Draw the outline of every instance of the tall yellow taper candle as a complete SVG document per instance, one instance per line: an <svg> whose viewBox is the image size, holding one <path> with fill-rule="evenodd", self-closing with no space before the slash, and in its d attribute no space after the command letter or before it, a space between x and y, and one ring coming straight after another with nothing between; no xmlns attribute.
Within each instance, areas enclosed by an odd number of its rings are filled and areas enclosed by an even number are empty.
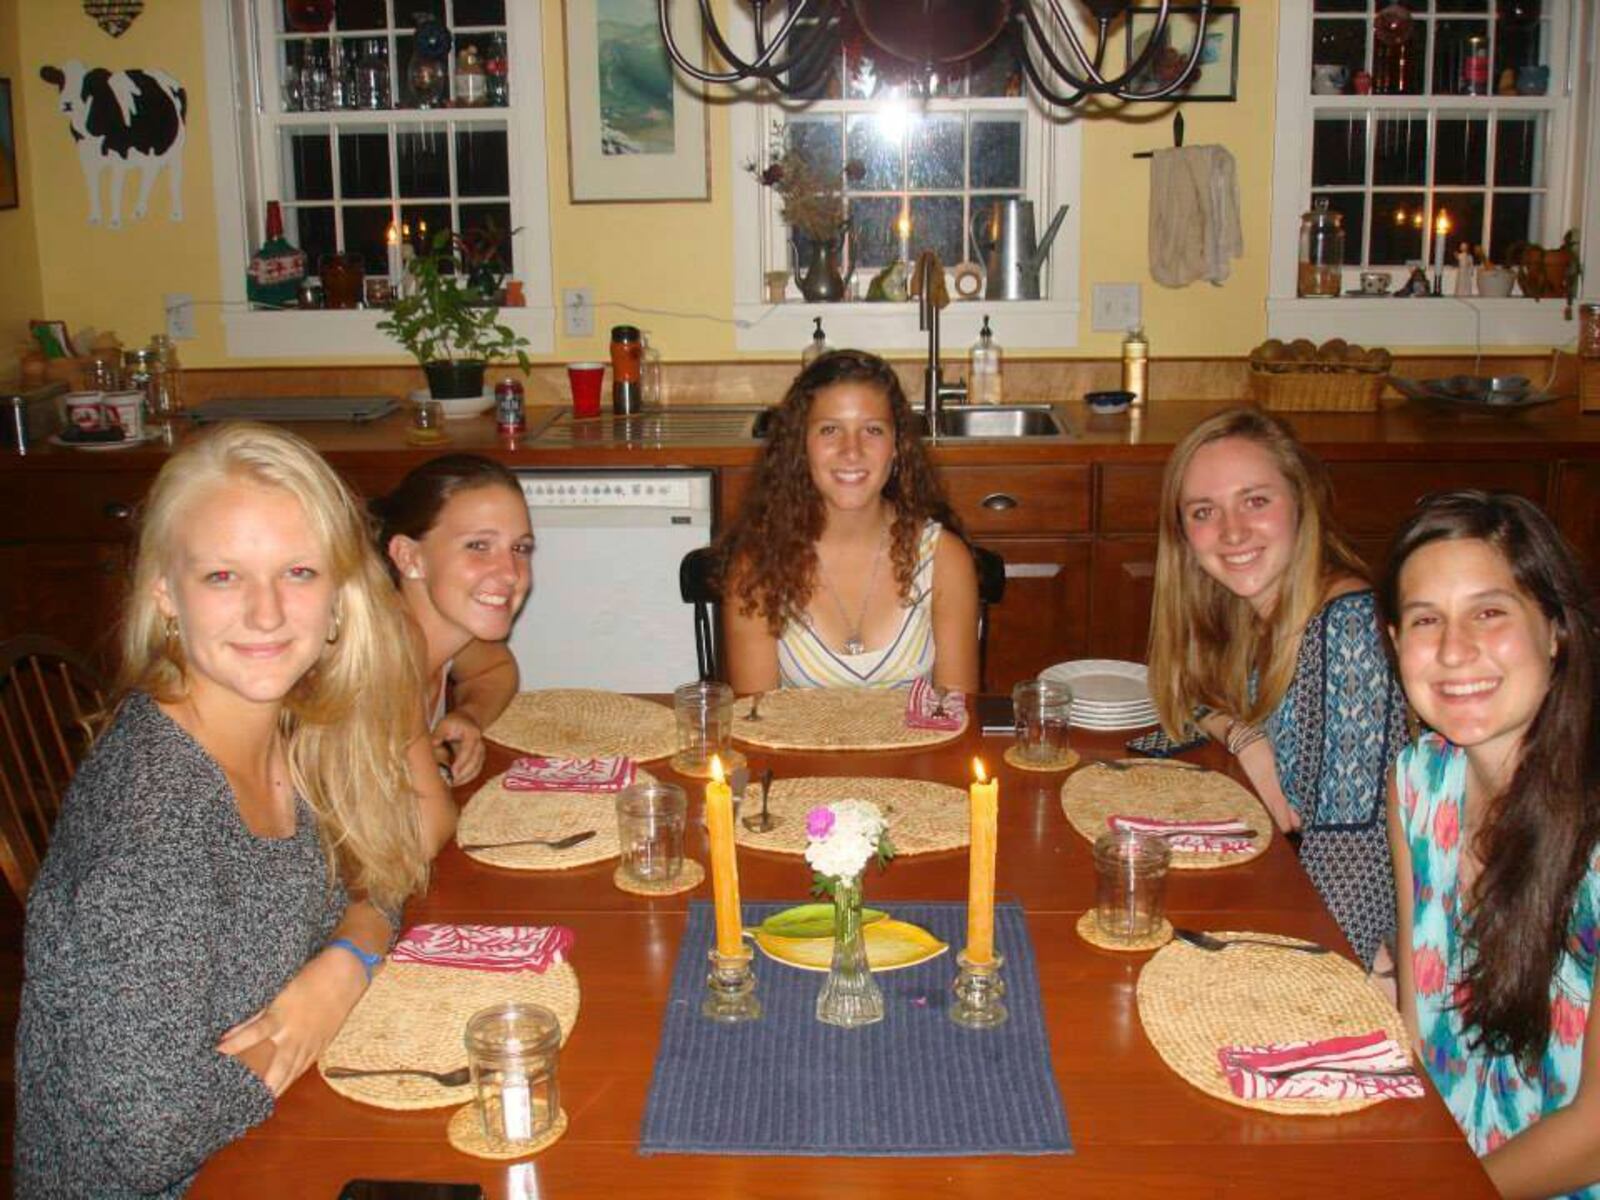
<svg viewBox="0 0 1600 1200"><path fill-rule="evenodd" d="M709 842L715 916L717 952L727 958L743 954L742 929L733 824L731 788L726 782L720 757L713 756L711 762L712 777L705 789L705 814Z"/></svg>
<svg viewBox="0 0 1600 1200"><path fill-rule="evenodd" d="M982 759L973 758L975 780L969 789L970 833L966 959L976 965L987 965L993 961L993 918L997 833L998 783L988 779Z"/></svg>

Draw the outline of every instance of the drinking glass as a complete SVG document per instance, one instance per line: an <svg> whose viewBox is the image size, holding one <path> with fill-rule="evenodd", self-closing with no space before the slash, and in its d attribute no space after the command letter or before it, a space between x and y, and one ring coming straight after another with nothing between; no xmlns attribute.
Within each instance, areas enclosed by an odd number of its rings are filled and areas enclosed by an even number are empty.
<svg viewBox="0 0 1600 1200"><path fill-rule="evenodd" d="M676 785L660 782L638 782L619 793L616 803L621 861L624 872L637 882L656 884L670 882L682 871L687 802L684 790Z"/></svg>
<svg viewBox="0 0 1600 1200"><path fill-rule="evenodd" d="M1152 935L1163 920L1165 886L1171 851L1166 839L1126 830L1105 833L1094 843L1093 854L1096 871L1096 922L1102 935L1116 941L1136 941Z"/></svg>
<svg viewBox="0 0 1600 1200"><path fill-rule="evenodd" d="M541 1005L523 1002L506 1002L480 1011L469 1018L464 1037L473 1083L475 1101L489 1144L527 1145L538 1140L553 1126L560 1111L559 1064L561 1029L555 1014Z"/></svg>
<svg viewBox="0 0 1600 1200"><path fill-rule="evenodd" d="M1073 698L1070 688L1061 683L1034 678L1017 684L1012 693L1018 756L1029 766L1044 768L1067 764L1072 755L1069 732Z"/></svg>
<svg viewBox="0 0 1600 1200"><path fill-rule="evenodd" d="M733 691L729 685L713 681L699 681L676 688L674 695L678 750L672 761L673 767L682 773L703 776L709 773L712 755L720 756L726 770L730 760L732 727Z"/></svg>

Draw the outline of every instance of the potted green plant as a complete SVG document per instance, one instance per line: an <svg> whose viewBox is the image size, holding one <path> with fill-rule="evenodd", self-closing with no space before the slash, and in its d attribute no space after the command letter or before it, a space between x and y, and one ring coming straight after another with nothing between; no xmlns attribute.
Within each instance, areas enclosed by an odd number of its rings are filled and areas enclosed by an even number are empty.
<svg viewBox="0 0 1600 1200"><path fill-rule="evenodd" d="M497 320L499 310L494 300L500 281L497 273L484 289L481 267L475 277L466 256L466 244L447 230L436 235L428 251L410 261L404 293L377 327L400 342L424 368L432 397L440 400L482 395L488 361L514 357L525 372L531 365L523 349L529 342Z"/></svg>

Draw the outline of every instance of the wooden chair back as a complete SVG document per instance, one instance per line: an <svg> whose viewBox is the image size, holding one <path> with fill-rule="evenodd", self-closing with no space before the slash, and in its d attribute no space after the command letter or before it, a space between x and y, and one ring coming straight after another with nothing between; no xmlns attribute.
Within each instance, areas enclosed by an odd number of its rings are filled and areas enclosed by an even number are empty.
<svg viewBox="0 0 1600 1200"><path fill-rule="evenodd" d="M60 806L81 758L91 742L88 721L103 705L102 689L84 659L65 646L39 635L19 635L0 644L0 867L19 901L23 902L42 861Z"/></svg>

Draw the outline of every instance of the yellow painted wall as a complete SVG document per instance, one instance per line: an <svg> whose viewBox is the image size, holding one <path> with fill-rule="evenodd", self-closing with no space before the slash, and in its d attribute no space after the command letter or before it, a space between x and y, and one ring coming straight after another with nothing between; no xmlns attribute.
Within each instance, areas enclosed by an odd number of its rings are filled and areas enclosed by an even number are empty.
<svg viewBox="0 0 1600 1200"><path fill-rule="evenodd" d="M25 140L32 153L26 176L22 230L14 214L0 214L0 266L28 258L30 236L37 253L39 280L24 300L71 325L114 329L132 343L163 327L162 293L187 292L197 297L199 339L181 346L186 365L227 365L217 300L218 277L200 6L224 0L166 0L149 4L121 39L109 39L75 4L57 0L0 0L0 70L8 42L18 47L14 89L25 97ZM1146 256L1149 163L1130 154L1170 141L1170 115L1155 105L1118 110L1116 117L1088 119L1084 139L1081 286L1084 308L1077 355L1100 357L1116 353L1117 336L1089 332L1088 299L1094 280L1142 282L1146 319L1156 355L1241 355L1264 337L1277 0L1248 0L1242 6L1239 103L1187 105L1188 143L1220 142L1237 158L1246 249L1225 286L1166 290L1149 281ZM590 286L600 307L599 327L634 316L651 328L670 360L737 359L732 326L732 185L727 112L714 107L711 115L712 199L708 204L573 205L568 202L561 8L557 0L543 0L554 286ZM184 168L184 221L168 221L165 177L158 183L148 216L117 229L89 227L81 176L68 129L37 69L75 56L89 65L161 67L188 88L190 121ZM602 346L598 339L569 343L559 338L553 359L593 356ZM4 38L6 15L12 16L20 36ZM3 298L0 321L10 320L12 300Z"/></svg>
<svg viewBox="0 0 1600 1200"><path fill-rule="evenodd" d="M35 219L37 211L33 198L26 190L34 169L29 152L23 115L29 104L20 51L18 0L0 0L0 77L10 80L19 176L23 190L18 208L0 210L0 377L11 375L17 347L25 341L27 320L42 315L42 286Z"/></svg>

